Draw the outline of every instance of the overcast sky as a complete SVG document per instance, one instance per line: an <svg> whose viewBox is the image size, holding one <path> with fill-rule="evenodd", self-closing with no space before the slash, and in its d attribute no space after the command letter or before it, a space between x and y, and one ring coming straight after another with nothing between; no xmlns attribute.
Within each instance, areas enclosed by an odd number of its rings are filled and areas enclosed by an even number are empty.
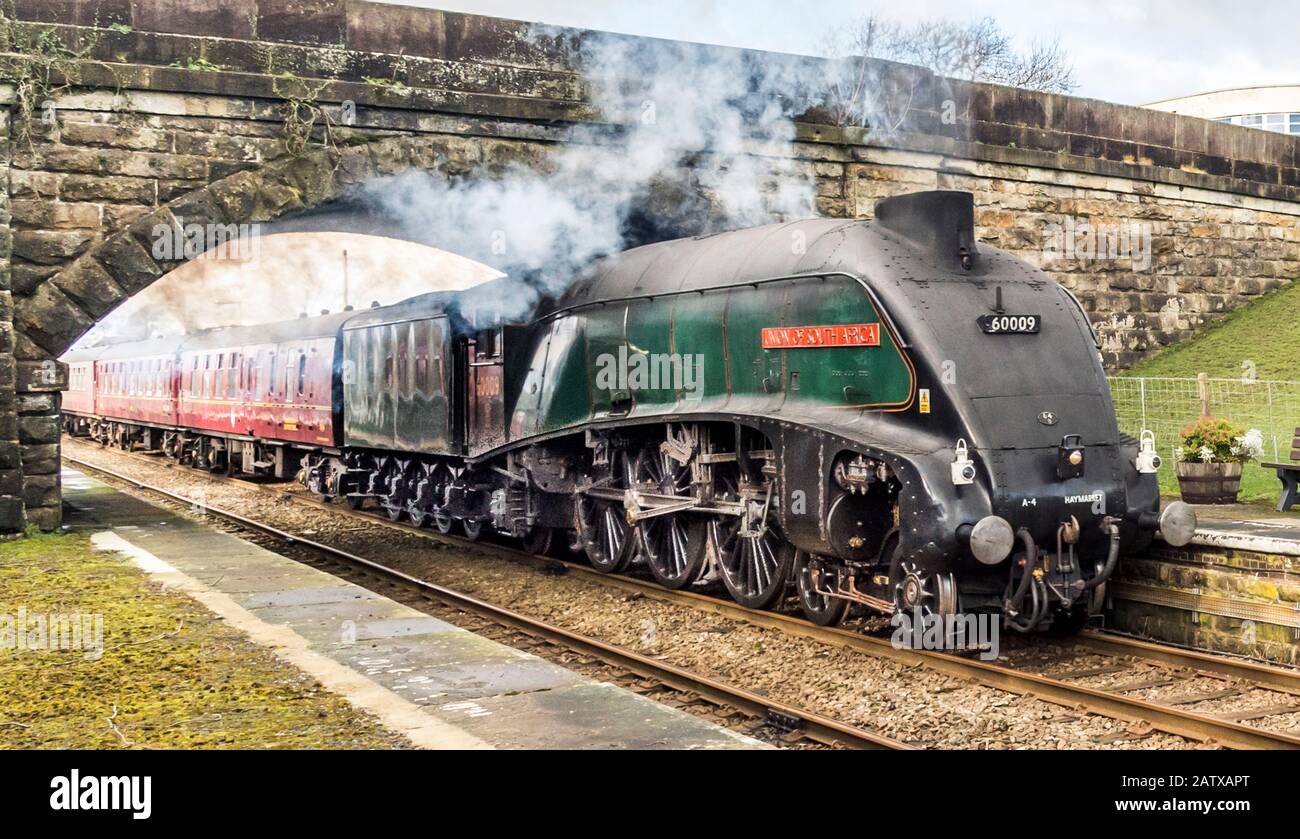
<svg viewBox="0 0 1300 839"><path fill-rule="evenodd" d="M992 17L1023 46L1057 36L1073 60L1079 85L1074 94L1129 104L1228 87L1300 82L1300 3L1295 0L1219 0L1091 0L1087 3L1041 0L911 0L907 3L841 0L400 0L401 5L417 5L635 34L799 53L812 53L826 28L872 10L903 19Z"/></svg>

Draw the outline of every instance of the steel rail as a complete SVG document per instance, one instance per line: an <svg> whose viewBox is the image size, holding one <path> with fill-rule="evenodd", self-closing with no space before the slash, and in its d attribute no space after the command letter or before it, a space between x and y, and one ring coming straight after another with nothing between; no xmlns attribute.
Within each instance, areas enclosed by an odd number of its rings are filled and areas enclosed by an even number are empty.
<svg viewBox="0 0 1300 839"><path fill-rule="evenodd" d="M677 690L695 693L718 705L729 705L767 721L790 725L801 734L823 744L858 749L891 750L913 750L915 746L762 696L739 687L571 631L418 578L365 557L293 534L235 512L203 503L204 512L234 522L247 529L267 535L290 545L304 547L446 604L534 636L541 637L670 686ZM189 507L199 502L175 492L74 457L63 456L67 462Z"/></svg>
<svg viewBox="0 0 1300 839"><path fill-rule="evenodd" d="M751 610L734 603L698 593L668 590L635 578L618 575L603 575L581 566L573 566L580 573L598 576L612 584L647 596L858 651L871 656L888 658L907 666L926 666L936 671L1016 693L1029 695L1070 707L1082 706L1106 716L1135 722L1144 721L1169 734L1237 749L1300 749L1300 738L1285 733L1263 729L1187 711L1176 707L1083 686L1038 674L942 652L897 648L887 640L840 628L818 626L802 619L778 613Z"/></svg>
<svg viewBox="0 0 1300 839"><path fill-rule="evenodd" d="M629 576L604 574L577 562L563 562L568 570L585 578L667 602L850 649L871 656L888 658L910 666L927 666L939 672L1020 694L1028 694L1069 707L1083 706L1102 715L1135 722L1144 721L1169 734L1238 749L1300 749L1300 737L1195 713L1160 703L1112 693L1021 670L941 652L895 648L889 641L838 627L820 627L804 619L766 610L753 610L732 601L695 592L666 589L654 583ZM1084 632L1078 639L1082 645L1110 655L1130 655L1187 668L1214 672L1294 692L1300 692L1300 672L1094 632ZM436 533L374 514L354 510L305 495L291 495L297 501L444 544L467 545L536 562L538 557L519 549ZM284 494L272 488L243 481L239 484L271 494ZM220 482L234 479L197 470L194 475ZM158 464L148 458L129 454L143 463ZM113 475L112 471L86 463L88 467ZM119 478L137 484L126 475Z"/></svg>
<svg viewBox="0 0 1300 839"><path fill-rule="evenodd" d="M1129 655L1172 665L1211 672L1237 679L1256 682L1283 692L1300 695L1300 670L1269 665L1255 660L1231 657L1182 648L1163 645L1136 638L1093 630L1083 630L1074 640L1080 645L1106 655Z"/></svg>

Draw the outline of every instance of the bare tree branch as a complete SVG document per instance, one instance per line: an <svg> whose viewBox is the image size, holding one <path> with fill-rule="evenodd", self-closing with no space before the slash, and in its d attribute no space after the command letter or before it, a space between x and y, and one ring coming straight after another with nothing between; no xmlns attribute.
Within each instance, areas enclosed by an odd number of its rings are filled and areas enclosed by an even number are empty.
<svg viewBox="0 0 1300 839"><path fill-rule="evenodd" d="M923 21L908 26L872 13L826 32L819 49L826 56L843 60L845 67L832 81L830 110L838 123L885 127L902 125L902 116L893 113L889 105L903 91L882 91L869 63L873 58L921 66L939 75L1052 92L1068 92L1076 86L1073 67L1057 39L1047 43L1034 43L1027 53L1019 53L994 19L986 17L964 23L944 20Z"/></svg>

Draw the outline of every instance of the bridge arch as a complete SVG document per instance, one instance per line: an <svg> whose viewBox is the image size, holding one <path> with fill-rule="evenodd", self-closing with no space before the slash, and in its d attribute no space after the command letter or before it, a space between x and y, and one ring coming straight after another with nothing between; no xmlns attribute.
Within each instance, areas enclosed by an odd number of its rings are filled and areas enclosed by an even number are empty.
<svg viewBox="0 0 1300 839"><path fill-rule="evenodd" d="M313 145L297 156L284 155L254 167L243 168L183 194L136 217L116 230L104 230L98 242L22 295L13 297L11 331L14 358L7 383L0 368L0 390L12 387L13 410L7 420L0 409L0 532L21 530L26 523L51 530L61 522L61 480L59 474L60 394L67 387L66 366L56 360L90 329L128 300L186 263L183 253L171 252L161 259L154 247L160 229L184 231L184 225L257 225L274 230L276 220L289 220L286 227L328 230L332 220L307 221L311 213L346 201L362 185L377 178L418 171L444 178L486 177L508 165L536 166L545 158L545 146L496 143L484 154L467 155L465 141L444 135L395 135L341 147Z"/></svg>
<svg viewBox="0 0 1300 839"><path fill-rule="evenodd" d="M181 265L186 259L159 258L155 245L160 227L174 232L192 224L225 226L268 223L348 198L358 186L376 178L418 170L449 176L466 174L452 159L447 139L425 136L401 136L338 149L319 146L297 157L287 157L232 174L185 194L135 219L123 229L112 233L38 286L33 293L16 301L13 320L18 343L26 346L28 358L37 353L55 360L92 326L130 298Z"/></svg>

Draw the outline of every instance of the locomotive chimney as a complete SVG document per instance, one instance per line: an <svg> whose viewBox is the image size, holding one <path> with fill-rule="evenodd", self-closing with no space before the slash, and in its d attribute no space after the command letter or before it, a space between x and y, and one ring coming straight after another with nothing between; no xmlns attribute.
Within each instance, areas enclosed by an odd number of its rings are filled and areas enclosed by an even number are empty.
<svg viewBox="0 0 1300 839"><path fill-rule="evenodd" d="M875 221L886 229L912 243L952 270L972 270L978 263L978 253L973 236L973 195L967 192L953 191L926 191L891 197L877 202L875 209Z"/></svg>

